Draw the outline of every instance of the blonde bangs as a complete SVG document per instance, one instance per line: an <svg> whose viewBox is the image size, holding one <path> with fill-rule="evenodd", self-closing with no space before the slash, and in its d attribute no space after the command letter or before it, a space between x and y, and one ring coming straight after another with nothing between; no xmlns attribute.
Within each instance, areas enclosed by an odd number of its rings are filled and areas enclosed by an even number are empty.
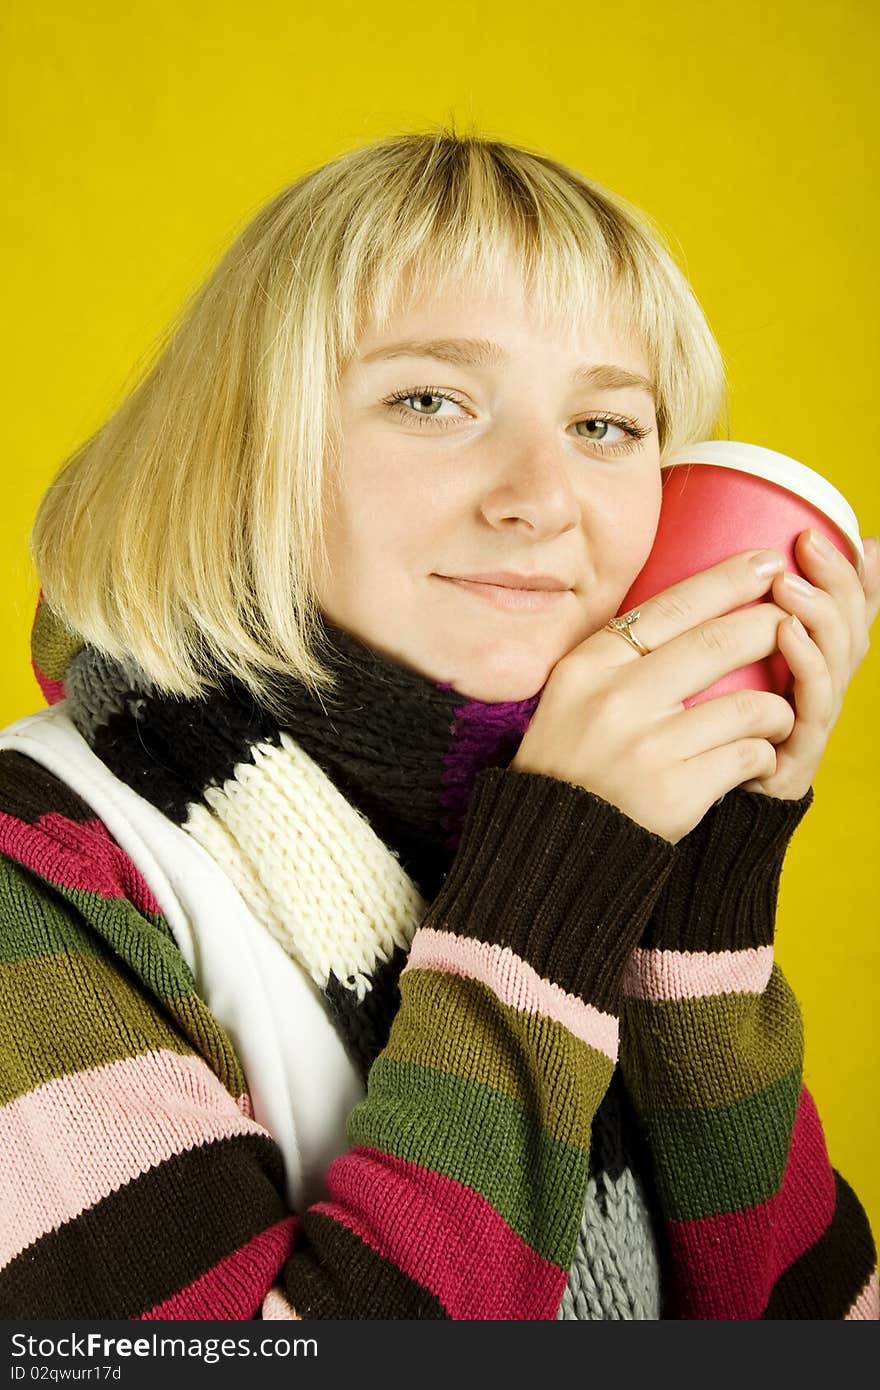
<svg viewBox="0 0 880 1390"><path fill-rule="evenodd" d="M65 462L40 504L30 543L46 605L85 641L137 670L145 683L185 698L208 694L220 679L233 675L261 702L280 713L282 684L293 675L321 694L336 684L319 651L318 581L328 564L323 522L330 487L338 483L334 405L338 376L368 322L385 325L395 310L446 285L498 286L512 260L536 314L565 333L603 313L642 342L653 368L662 459L694 439L713 437L727 403L723 359L694 294L650 219L626 201L538 151L444 131L390 137L344 154L286 187L251 220L172 326L151 370L99 431Z"/></svg>

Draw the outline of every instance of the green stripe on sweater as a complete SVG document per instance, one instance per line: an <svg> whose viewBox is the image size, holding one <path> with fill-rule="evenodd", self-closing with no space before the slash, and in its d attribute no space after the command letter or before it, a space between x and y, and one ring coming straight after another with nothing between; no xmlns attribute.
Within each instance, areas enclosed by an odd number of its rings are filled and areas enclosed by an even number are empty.
<svg viewBox="0 0 880 1390"><path fill-rule="evenodd" d="M95 955L103 953L98 941L103 940L165 1001L178 999L194 992L193 977L163 917L155 913L144 913L125 897L107 897L101 893L59 885L4 856L0 860L0 959L13 960L60 952ZM71 905L73 913L64 907L65 901Z"/></svg>
<svg viewBox="0 0 880 1390"><path fill-rule="evenodd" d="M797 1001L781 970L775 963L764 993L733 993L692 1000L655 1002L626 998L621 1015L620 1061L629 1093L642 1119L671 1112L711 1109L745 1100L787 1076L803 1057L803 1024Z"/></svg>
<svg viewBox="0 0 880 1390"><path fill-rule="evenodd" d="M228 1035L196 992L191 974L163 919L139 912L130 902L76 889L53 887L16 863L6 859L0 889L0 931L7 971L25 971L0 982L0 1006L10 1013L13 1003L2 1004L4 987L20 1010L16 981L43 963L29 987L39 1000L42 978L47 981L45 992L52 994L51 974L57 968L65 975L64 1002L45 1004L56 1020L57 1043L47 1034L45 1045L37 1040L33 1057L21 1041L16 1040L26 1074L35 1077L25 1088L64 1073L63 1063L47 1059L63 1054L64 1038L74 1047L79 1069L126 1056L127 1015L138 1020L133 1045L136 1054L164 1044L182 1053L193 1051L204 1059L230 1094L237 1098L248 1089L244 1073ZM116 1003L108 996L101 1010L103 979L114 981ZM6 1099L20 1092L19 1079L9 1079ZM33 1021L37 1039L44 1037L43 1023L38 1018ZM31 1021L19 1019L18 1027L27 1035ZM45 1078L38 1073L41 1064L50 1068ZM130 973L120 973L120 959Z"/></svg>
<svg viewBox="0 0 880 1390"><path fill-rule="evenodd" d="M19 864L0 854L0 961L13 961L57 953L72 953L86 955L101 954L103 949L93 934L78 917L66 910L58 901L58 889L47 886L40 876L25 869Z"/></svg>
<svg viewBox="0 0 880 1390"><path fill-rule="evenodd" d="M716 1110L668 1115L649 1120L646 1126L664 1215L667 1220L690 1220L741 1210L767 1201L777 1194L783 1181L802 1081L800 1066L759 1094Z"/></svg>
<svg viewBox="0 0 880 1390"><path fill-rule="evenodd" d="M123 960L132 967L152 992L169 1005L194 993L194 982L191 972L162 919L161 926L143 914L127 899L108 899L98 894L74 889L57 889L86 918L92 927Z"/></svg>
<svg viewBox="0 0 880 1390"><path fill-rule="evenodd" d="M0 1012L7 1019L12 1045L0 1050L0 1105L30 1090L62 1076L145 1053L155 1048L166 1048L184 1056L194 1051L178 1031L128 981L117 965L95 957L58 955L0 965Z"/></svg>
<svg viewBox="0 0 880 1390"><path fill-rule="evenodd" d="M530 1247L558 1266L568 1269L572 1260L586 1192L589 1159L586 1151L561 1144L543 1130L538 1118L503 1095L488 1088L414 1064L388 1060L381 1054L369 1073L368 1098L351 1112L348 1129L350 1143L367 1145L435 1171L480 1192ZM558 1203L549 1204L537 1194L559 1193Z"/></svg>
<svg viewBox="0 0 880 1390"><path fill-rule="evenodd" d="M587 1045L554 1020L516 1010L500 1001L495 993L481 982L429 970L408 970L399 981L403 1004L383 1055L388 1059L417 1063L499 1091L526 1110L539 1110L543 1128L562 1143L589 1150L593 1117L607 1089L614 1065L605 1054ZM559 1058L555 1071L542 1072L534 1058ZM424 1018L444 1019L446 1026L432 1034L424 1026Z"/></svg>

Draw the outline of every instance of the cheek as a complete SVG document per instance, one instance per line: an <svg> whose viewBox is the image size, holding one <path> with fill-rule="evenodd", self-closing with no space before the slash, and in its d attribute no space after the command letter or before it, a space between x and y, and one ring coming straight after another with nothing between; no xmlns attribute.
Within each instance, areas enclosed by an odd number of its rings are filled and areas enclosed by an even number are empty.
<svg viewBox="0 0 880 1390"><path fill-rule="evenodd" d="M444 520L460 517L462 508L461 487L451 463L444 467L421 465L419 461L407 456L398 458L392 453L387 453L381 471L373 468L358 486L360 512L373 518L378 529L395 542L398 548L413 549L417 538L425 539L443 530Z"/></svg>
<svg viewBox="0 0 880 1390"><path fill-rule="evenodd" d="M430 542L441 528L442 511L428 489L421 485L411 468L405 471L390 466L381 470L371 469L360 474L350 470L345 492L332 516L330 533L335 553L351 567L355 557L371 569L376 567L377 556L383 557L387 566L399 562L430 558Z"/></svg>
<svg viewBox="0 0 880 1390"><path fill-rule="evenodd" d="M641 570L652 548L657 530L662 496L659 469L656 475L634 480L623 489L615 489L613 495L605 497L603 509L596 507L594 498L590 513L592 534L599 542L606 571L619 579L630 580Z"/></svg>
<svg viewBox="0 0 880 1390"><path fill-rule="evenodd" d="M642 568L652 550L658 527L661 502L661 493L658 485L656 493L645 507L641 516L633 528L633 547L634 561L638 571Z"/></svg>
<svg viewBox="0 0 880 1390"><path fill-rule="evenodd" d="M652 549L658 526L662 499L662 483L659 466L644 478L636 494L632 495L626 522L627 548L630 565L636 573L642 568Z"/></svg>

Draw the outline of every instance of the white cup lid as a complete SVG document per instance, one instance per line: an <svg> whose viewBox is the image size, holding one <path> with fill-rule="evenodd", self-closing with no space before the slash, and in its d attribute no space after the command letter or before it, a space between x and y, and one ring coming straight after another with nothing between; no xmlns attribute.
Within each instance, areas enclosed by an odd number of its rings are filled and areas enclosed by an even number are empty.
<svg viewBox="0 0 880 1390"><path fill-rule="evenodd" d="M847 537L863 563L864 553L857 517L847 500L825 477L789 456L758 445L733 440L706 440L688 445L662 464L662 469L688 463L713 465L736 469L761 477L801 497L827 516Z"/></svg>

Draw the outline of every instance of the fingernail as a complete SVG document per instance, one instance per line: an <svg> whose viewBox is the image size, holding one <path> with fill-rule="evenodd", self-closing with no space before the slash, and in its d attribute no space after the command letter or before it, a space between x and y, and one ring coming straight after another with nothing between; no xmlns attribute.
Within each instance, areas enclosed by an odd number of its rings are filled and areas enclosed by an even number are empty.
<svg viewBox="0 0 880 1390"><path fill-rule="evenodd" d="M786 572L783 577L785 585L800 594L806 597L812 597L815 592L815 587L799 576Z"/></svg>
<svg viewBox="0 0 880 1390"><path fill-rule="evenodd" d="M760 578L766 578L784 569L784 560L782 556L769 550L754 553L751 559L755 573Z"/></svg>
<svg viewBox="0 0 880 1390"><path fill-rule="evenodd" d="M808 538L809 544L821 555L826 558L831 558L835 549L827 539L815 530L810 530Z"/></svg>
<svg viewBox="0 0 880 1390"><path fill-rule="evenodd" d="M793 616L791 621L792 631L801 639L809 639L809 636L804 626L796 616Z"/></svg>

